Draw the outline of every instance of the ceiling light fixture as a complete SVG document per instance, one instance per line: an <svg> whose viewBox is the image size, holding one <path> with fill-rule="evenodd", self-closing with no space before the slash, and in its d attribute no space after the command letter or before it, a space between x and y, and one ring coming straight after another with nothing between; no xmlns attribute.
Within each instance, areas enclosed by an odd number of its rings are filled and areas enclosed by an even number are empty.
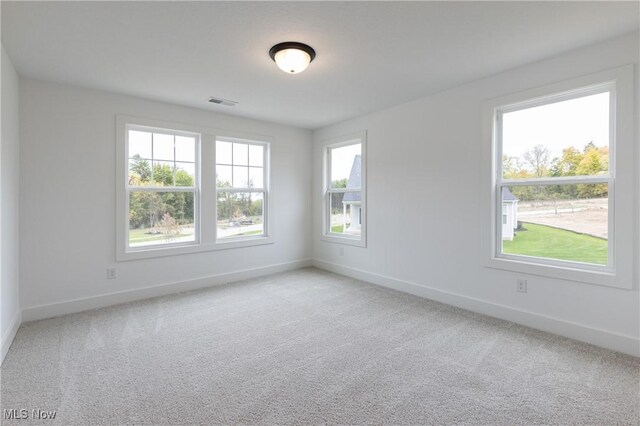
<svg viewBox="0 0 640 426"><path fill-rule="evenodd" d="M285 42L274 45L268 53L281 70L289 74L295 74L304 71L315 57L315 52L313 48L305 44L297 42Z"/></svg>

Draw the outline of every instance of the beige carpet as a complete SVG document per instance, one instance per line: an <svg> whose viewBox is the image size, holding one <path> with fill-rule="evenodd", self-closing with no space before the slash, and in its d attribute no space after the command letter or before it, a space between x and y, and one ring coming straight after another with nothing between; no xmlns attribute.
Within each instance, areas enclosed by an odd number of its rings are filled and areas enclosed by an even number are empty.
<svg viewBox="0 0 640 426"><path fill-rule="evenodd" d="M38 423L72 425L105 424L454 424L482 425L549 424L637 425L639 421L640 361L634 358L318 270L306 269L198 291L174 295L26 324L22 326L2 368L2 409L57 410L56 418ZM3 424L28 424L32 422L3 420Z"/></svg>

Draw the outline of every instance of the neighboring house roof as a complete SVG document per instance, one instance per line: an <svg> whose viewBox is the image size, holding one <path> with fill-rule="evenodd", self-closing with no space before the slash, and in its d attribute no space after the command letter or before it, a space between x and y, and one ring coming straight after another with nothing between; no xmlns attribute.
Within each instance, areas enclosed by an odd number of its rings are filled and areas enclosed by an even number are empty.
<svg viewBox="0 0 640 426"><path fill-rule="evenodd" d="M518 201L518 200L507 187L503 187L502 190L502 201Z"/></svg>
<svg viewBox="0 0 640 426"><path fill-rule="evenodd" d="M361 188L361 155L356 155L353 162L346 188ZM350 193L346 193L342 201L346 203L361 202L361 193L357 192L352 192Z"/></svg>

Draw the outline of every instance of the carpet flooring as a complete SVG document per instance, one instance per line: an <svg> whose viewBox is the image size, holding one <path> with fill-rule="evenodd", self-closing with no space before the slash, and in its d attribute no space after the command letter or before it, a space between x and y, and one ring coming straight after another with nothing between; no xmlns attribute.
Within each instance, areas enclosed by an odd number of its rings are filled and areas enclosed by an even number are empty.
<svg viewBox="0 0 640 426"><path fill-rule="evenodd" d="M309 268L201 290L141 301L25 324L21 327L3 365L1 381L1 408L16 409L56 411L55 420L3 420L3 424L89 425L96 424L410 424L525 425L546 424L639 425L640 363L639 359L315 269Z"/></svg>

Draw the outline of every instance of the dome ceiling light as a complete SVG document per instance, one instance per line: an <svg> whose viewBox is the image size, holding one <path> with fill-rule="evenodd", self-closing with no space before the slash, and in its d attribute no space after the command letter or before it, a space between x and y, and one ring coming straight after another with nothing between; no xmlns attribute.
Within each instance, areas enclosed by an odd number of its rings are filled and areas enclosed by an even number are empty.
<svg viewBox="0 0 640 426"><path fill-rule="evenodd" d="M305 70L315 57L315 52L313 48L305 44L297 42L285 42L274 45L268 53L280 69L288 74L296 74Z"/></svg>

